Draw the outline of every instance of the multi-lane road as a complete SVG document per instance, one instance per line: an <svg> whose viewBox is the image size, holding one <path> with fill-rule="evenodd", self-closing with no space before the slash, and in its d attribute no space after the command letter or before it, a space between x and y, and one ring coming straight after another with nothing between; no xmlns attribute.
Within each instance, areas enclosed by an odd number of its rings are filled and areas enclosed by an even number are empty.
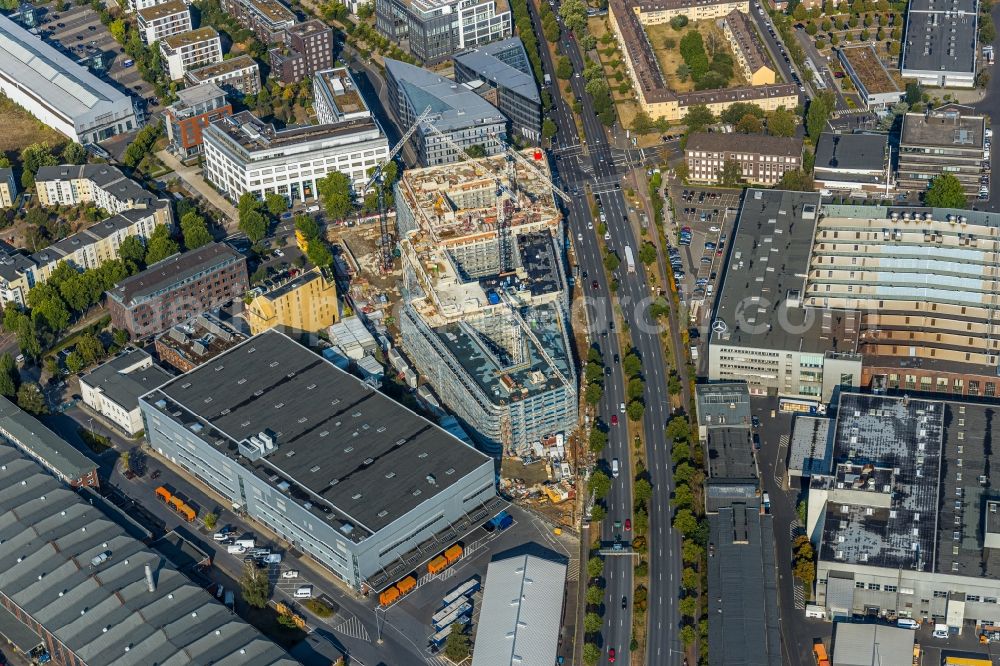
<svg viewBox="0 0 1000 666"><path fill-rule="evenodd" d="M620 426L610 428L606 462L618 457L624 468L607 499L608 516L600 531L604 540L631 536L613 528L614 522L632 517L630 458L631 439L619 404L626 402L623 368L613 358L621 353L615 329L603 338L614 312L613 300L626 323L629 342L642 359L646 384L646 408L642 424L645 442L647 471L654 491L649 507L648 552L650 582L647 603L648 634L646 648L648 664L679 664L682 658L677 601L681 567L679 537L672 531L669 499L672 491L671 455L663 427L670 415L666 367L656 322L650 321L647 304L651 301L644 265L638 262L634 273L627 272L624 260L616 275L619 287L613 298L604 275L602 248L595 229L587 229L592 217L583 187L600 194L610 238L605 245L623 259L626 245L637 252L639 247L628 218L628 206L622 194L623 174L616 165L617 152L608 143L606 132L595 114L591 98L584 92L583 58L570 34L563 32L559 51L569 56L575 72L570 84L575 95L583 101L582 121L586 143L585 150L570 152L555 163L564 187L577 193L568 207L569 230L575 241L577 261L589 277L583 283L591 332L612 372L606 379L604 397L598 409L605 423L616 413ZM610 648L616 651L616 663L631 663L630 657L634 558L627 556L607 556L605 568L606 587L602 663L607 663ZM555 107L551 115L558 128L558 145L564 148L580 142L573 113L553 86ZM555 70L550 53L542 48L544 69L555 82ZM538 27L542 23L534 17L540 43L546 43ZM598 290L591 289L591 280L598 282ZM675 326L671 337L679 340Z"/></svg>

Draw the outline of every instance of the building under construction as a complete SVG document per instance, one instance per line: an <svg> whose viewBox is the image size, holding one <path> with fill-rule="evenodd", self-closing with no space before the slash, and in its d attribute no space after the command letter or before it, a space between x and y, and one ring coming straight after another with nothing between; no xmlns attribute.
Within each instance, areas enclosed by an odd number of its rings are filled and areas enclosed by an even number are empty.
<svg viewBox="0 0 1000 666"><path fill-rule="evenodd" d="M403 345L444 403L464 422L482 448L492 454L523 452L545 436L574 429L577 422L577 386L571 354L563 239L563 220L548 184L549 169L541 151L526 151L518 161L504 156L407 171L394 189L403 266L404 304L400 316Z"/></svg>

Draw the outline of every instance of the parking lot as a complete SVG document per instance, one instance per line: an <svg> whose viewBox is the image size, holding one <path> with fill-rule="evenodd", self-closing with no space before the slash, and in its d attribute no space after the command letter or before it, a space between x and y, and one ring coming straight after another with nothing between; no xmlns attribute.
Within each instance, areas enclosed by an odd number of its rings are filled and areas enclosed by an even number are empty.
<svg viewBox="0 0 1000 666"><path fill-rule="evenodd" d="M40 33L47 42L58 48L75 61L80 61L100 55L106 69L102 78L116 84L118 88L142 100L142 106L148 114L159 110L158 101L151 85L142 79L136 66L124 67L129 58L100 20L99 15L88 6L73 6L60 13L50 4L42 10L39 22ZM88 63L92 72L102 74L93 67L93 63Z"/></svg>

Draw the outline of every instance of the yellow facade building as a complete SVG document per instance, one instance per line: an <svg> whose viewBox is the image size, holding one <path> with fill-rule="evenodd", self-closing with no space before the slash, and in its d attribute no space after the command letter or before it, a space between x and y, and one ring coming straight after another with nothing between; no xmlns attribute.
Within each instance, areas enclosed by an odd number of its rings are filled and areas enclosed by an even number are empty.
<svg viewBox="0 0 1000 666"><path fill-rule="evenodd" d="M280 327L290 335L317 334L338 320L337 292L335 283L332 277L317 267L274 287L270 291L254 296L246 310L246 317L253 336L271 328Z"/></svg>

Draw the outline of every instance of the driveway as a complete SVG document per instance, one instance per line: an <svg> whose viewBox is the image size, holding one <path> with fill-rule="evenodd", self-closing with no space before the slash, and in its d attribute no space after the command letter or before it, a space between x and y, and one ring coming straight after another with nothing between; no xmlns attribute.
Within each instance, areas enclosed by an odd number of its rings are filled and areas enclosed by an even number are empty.
<svg viewBox="0 0 1000 666"><path fill-rule="evenodd" d="M185 184L204 198L225 216L225 228L228 233L236 232L238 221L238 210L226 198L205 181L200 168L195 166L186 166L167 150L161 150L155 155L178 176Z"/></svg>

